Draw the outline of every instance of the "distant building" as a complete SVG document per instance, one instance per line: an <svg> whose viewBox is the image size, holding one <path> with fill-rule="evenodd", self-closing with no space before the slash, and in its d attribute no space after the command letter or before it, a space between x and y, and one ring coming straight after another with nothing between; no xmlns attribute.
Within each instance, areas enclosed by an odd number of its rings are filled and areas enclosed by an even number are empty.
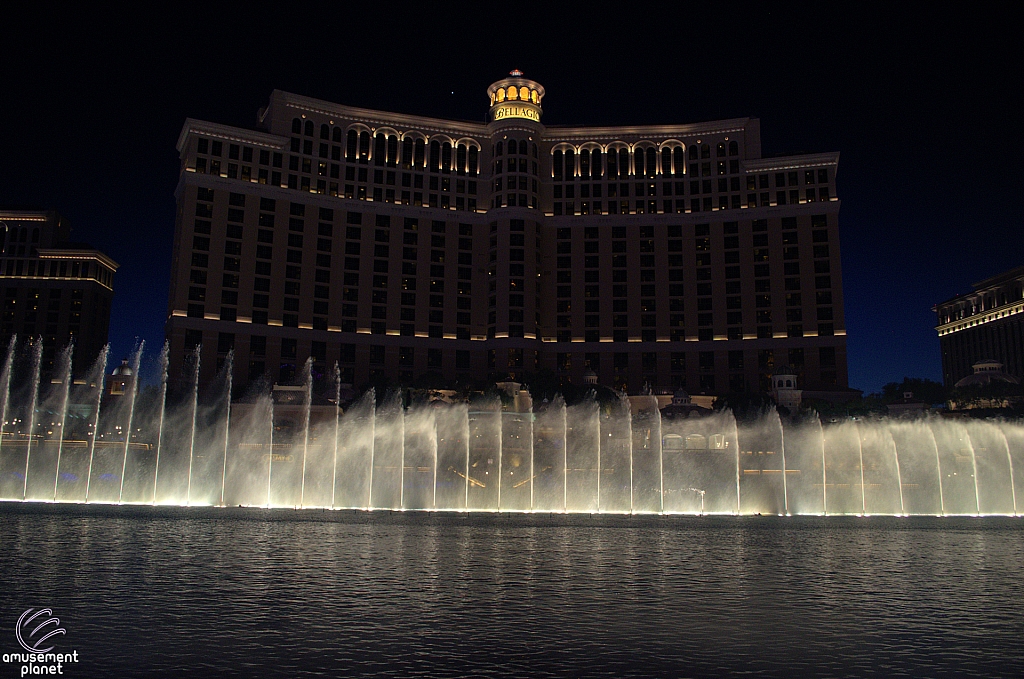
<svg viewBox="0 0 1024 679"><path fill-rule="evenodd" d="M541 121L545 88L516 71L480 93L489 106L488 122L468 122L362 109L275 90L259 114L257 131L189 118L179 136L180 171L167 326L172 379L181 374L188 354L202 344L201 380L209 382L233 350L235 386L254 380L293 381L309 358L317 375L329 375L338 362L343 382L359 389L382 380L407 385L431 371L459 384L525 379L545 370L577 385L596 383L638 394L642 384L714 395L767 392L774 364L792 364L806 388L841 393L848 384L836 180L838 152L763 158L759 119L743 118L699 123L610 127L545 125Z"/></svg>
<svg viewBox="0 0 1024 679"><path fill-rule="evenodd" d="M54 211L28 211L0 210L0 299L3 305L0 320L0 346L6 346L15 333L21 342L33 337L41 337L43 342L43 373L52 371L57 353L73 339L75 344L73 364L76 375L91 366L108 339L114 273L119 266L110 257L86 244L69 242L70 228L69 222Z"/></svg>
<svg viewBox="0 0 1024 679"><path fill-rule="evenodd" d="M995 360L1003 365L1006 373L1020 380L1024 377L1024 265L974 284L974 292L960 295L934 306L933 310L937 315L937 330L940 342L944 386L951 388L964 378L974 374L973 365L985 360Z"/></svg>
<svg viewBox="0 0 1024 679"><path fill-rule="evenodd" d="M913 392L908 391L903 393L902 398L888 405L887 410L888 414L894 417L914 417L922 415L929 410L929 404L919 399L914 398Z"/></svg>
<svg viewBox="0 0 1024 679"><path fill-rule="evenodd" d="M802 400L802 390L797 387L797 370L790 365L783 365L776 368L772 377L771 395L777 405L792 411L798 410Z"/></svg>
<svg viewBox="0 0 1024 679"><path fill-rule="evenodd" d="M982 408L1008 408L1021 401L1018 386L1021 382L1018 378L1005 372L1003 364L990 358L975 363L972 367L973 373L957 381L954 386L958 394L965 395L975 392L978 397L960 401L950 400L950 410Z"/></svg>
<svg viewBox="0 0 1024 679"><path fill-rule="evenodd" d="M106 396L120 397L126 395L132 395L135 389L135 383L136 377L132 368L129 364L128 359L122 359L121 364L114 369L107 378L106 383Z"/></svg>
<svg viewBox="0 0 1024 679"><path fill-rule="evenodd" d="M680 388L673 395L669 404L664 406L660 410L662 418L668 419L679 418L685 418L692 415L703 416L712 412L711 408L703 405L695 404L690 396L684 389Z"/></svg>

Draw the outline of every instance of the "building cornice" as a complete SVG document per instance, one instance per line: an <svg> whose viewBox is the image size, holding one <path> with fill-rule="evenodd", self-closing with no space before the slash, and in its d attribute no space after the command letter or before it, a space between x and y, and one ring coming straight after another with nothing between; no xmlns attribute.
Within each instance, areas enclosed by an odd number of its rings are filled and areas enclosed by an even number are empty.
<svg viewBox="0 0 1024 679"><path fill-rule="evenodd" d="M940 337L957 332L1004 319L1008 317L1024 313L1024 301L1018 300L1012 303L1004 305L960 319L944 324L935 327Z"/></svg>
<svg viewBox="0 0 1024 679"><path fill-rule="evenodd" d="M825 152L827 153L807 154L757 159L744 161L744 168L747 173L759 172L780 171L813 167L821 167L838 166L840 152Z"/></svg>
<svg viewBox="0 0 1024 679"><path fill-rule="evenodd" d="M385 127L406 126L420 130L426 130L438 133L461 135L489 136L490 132L487 124L464 121L457 121L353 107L329 102L283 91L275 90L271 96L271 104L278 103L287 108L345 119L352 119L372 126Z"/></svg>
<svg viewBox="0 0 1024 679"><path fill-rule="evenodd" d="M6 210L0 212L0 220L22 221L29 222L43 222L47 221L47 211L14 211Z"/></svg>
<svg viewBox="0 0 1024 679"><path fill-rule="evenodd" d="M38 253L39 259L89 259L98 261L112 270L116 271L119 267L119 264L103 252L92 249L60 248L39 248Z"/></svg>
<svg viewBox="0 0 1024 679"><path fill-rule="evenodd" d="M680 125L644 125L591 127L561 126L547 126L544 141L552 142L590 140L619 141L626 137L632 137L638 140L650 138L681 137L709 134L724 134L744 132L754 118L741 118Z"/></svg>
<svg viewBox="0 0 1024 679"><path fill-rule="evenodd" d="M208 137L277 149L283 149L288 143L288 138L262 132L214 123L197 119L187 118L177 140L176 148L180 153L184 151L185 142L190 134L201 134Z"/></svg>

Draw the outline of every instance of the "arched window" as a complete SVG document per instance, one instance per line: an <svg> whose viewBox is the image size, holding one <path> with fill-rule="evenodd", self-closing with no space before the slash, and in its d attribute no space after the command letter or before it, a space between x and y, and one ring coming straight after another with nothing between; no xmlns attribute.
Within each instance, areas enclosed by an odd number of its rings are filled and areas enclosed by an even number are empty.
<svg viewBox="0 0 1024 679"><path fill-rule="evenodd" d="M537 104L539 99L538 94L536 90L531 90L530 96L530 100L535 104Z"/></svg>
<svg viewBox="0 0 1024 679"><path fill-rule="evenodd" d="M681 146L675 148L674 152L675 168L675 172L676 176L682 176L685 172L685 157L684 159L685 152L684 148Z"/></svg>
<svg viewBox="0 0 1024 679"><path fill-rule="evenodd" d="M440 143L436 141L430 141L430 149L429 170L432 172L437 172L440 167L440 152L441 150Z"/></svg>
<svg viewBox="0 0 1024 679"><path fill-rule="evenodd" d="M467 170L470 176L476 176L478 171L478 159L479 153L476 146L470 146L468 152L468 165Z"/></svg>
<svg viewBox="0 0 1024 679"><path fill-rule="evenodd" d="M364 131L359 134L359 159L361 163L368 163L371 141L370 132Z"/></svg>
<svg viewBox="0 0 1024 679"><path fill-rule="evenodd" d="M314 136L314 124L310 119L305 122L305 136Z"/></svg>
<svg viewBox="0 0 1024 679"><path fill-rule="evenodd" d="M294 118L292 122L292 134L301 134L301 128L302 124L300 118Z"/></svg>
<svg viewBox="0 0 1024 679"><path fill-rule="evenodd" d="M394 135L389 135L387 138L387 155L386 164L391 167L395 167L398 162L398 138Z"/></svg>
<svg viewBox="0 0 1024 679"><path fill-rule="evenodd" d="M500 140L495 146L495 155L498 156L502 156L503 154L504 143Z"/></svg>
<svg viewBox="0 0 1024 679"><path fill-rule="evenodd" d="M416 169L425 167L426 143L424 139L416 139L414 146L414 166Z"/></svg>
<svg viewBox="0 0 1024 679"><path fill-rule="evenodd" d="M710 146L707 144L703 144L701 147L701 158L704 159L710 158Z"/></svg>
<svg viewBox="0 0 1024 679"><path fill-rule="evenodd" d="M657 173L657 154L655 149L651 148L647 150L646 157L647 176L651 178L655 177Z"/></svg>
<svg viewBox="0 0 1024 679"><path fill-rule="evenodd" d="M350 162L355 162L357 154L357 132L354 130L349 130L347 134L346 155L346 160Z"/></svg>
<svg viewBox="0 0 1024 679"><path fill-rule="evenodd" d="M519 141L519 154L525 156L527 155L527 141L524 139Z"/></svg>
<svg viewBox="0 0 1024 679"><path fill-rule="evenodd" d="M662 148L662 174L669 177L672 173L672 150L668 147Z"/></svg>
<svg viewBox="0 0 1024 679"><path fill-rule="evenodd" d="M735 141L730 141L729 148L729 155L734 156L738 155L738 143Z"/></svg>
<svg viewBox="0 0 1024 679"><path fill-rule="evenodd" d="M332 133L332 141L335 143L341 143L342 139L342 131L340 127L334 127Z"/></svg>
<svg viewBox="0 0 1024 679"><path fill-rule="evenodd" d="M385 152L386 140L383 133L376 133L374 141L375 141L373 155L375 165L380 166L384 165L385 159Z"/></svg>
<svg viewBox="0 0 1024 679"><path fill-rule="evenodd" d="M608 150L607 155L607 170L609 179L617 179L618 175L617 160L618 154L617 150L613 148Z"/></svg>
<svg viewBox="0 0 1024 679"><path fill-rule="evenodd" d="M602 175L602 153L600 149L595 149L591 154L591 179L600 179Z"/></svg>
<svg viewBox="0 0 1024 679"><path fill-rule="evenodd" d="M575 168L575 152L571 149L566 151L565 156L565 178L568 180L574 179L576 175Z"/></svg>
<svg viewBox="0 0 1024 679"><path fill-rule="evenodd" d="M638 177L643 177L645 174L645 152L643 148L636 148L634 151L634 174Z"/></svg>
<svg viewBox="0 0 1024 679"><path fill-rule="evenodd" d="M563 178L563 153L560 149L553 152L552 166L554 179L560 182Z"/></svg>
<svg viewBox="0 0 1024 679"><path fill-rule="evenodd" d="M532 155L534 159L538 158L538 146L535 142L532 145Z"/></svg>
<svg viewBox="0 0 1024 679"><path fill-rule="evenodd" d="M590 150L584 149L579 154L580 174L581 178L590 179Z"/></svg>
<svg viewBox="0 0 1024 679"><path fill-rule="evenodd" d="M513 155L517 153L517 144L515 140L508 140L507 151L509 155Z"/></svg>
<svg viewBox="0 0 1024 679"><path fill-rule="evenodd" d="M518 100L518 92L517 88L513 86L514 87L509 87L507 92L507 96L509 100Z"/></svg>
<svg viewBox="0 0 1024 679"><path fill-rule="evenodd" d="M529 99L529 90L526 86L521 86L519 92L521 100L528 101Z"/></svg>
<svg viewBox="0 0 1024 679"><path fill-rule="evenodd" d="M325 123L321 124L320 131L320 138L327 141L330 137L330 126Z"/></svg>
<svg viewBox="0 0 1024 679"><path fill-rule="evenodd" d="M499 88L496 93L496 101L499 102L503 102L505 99L505 92L504 88Z"/></svg>
<svg viewBox="0 0 1024 679"><path fill-rule="evenodd" d="M724 157L726 154L726 147L724 142L719 142L716 147L716 157Z"/></svg>
<svg viewBox="0 0 1024 679"><path fill-rule="evenodd" d="M697 160L699 155L699 151L697 145L691 145L688 152L690 160Z"/></svg>
<svg viewBox="0 0 1024 679"><path fill-rule="evenodd" d="M441 163L442 171L446 173L451 171L452 155L452 146L449 142L445 142L442 146L441 159Z"/></svg>
<svg viewBox="0 0 1024 679"><path fill-rule="evenodd" d="M464 175L466 166L467 156L467 148L465 144L459 144L456 149L456 172L460 175Z"/></svg>
<svg viewBox="0 0 1024 679"><path fill-rule="evenodd" d="M413 138L407 138L403 140L402 147L402 168L409 169L413 167Z"/></svg>

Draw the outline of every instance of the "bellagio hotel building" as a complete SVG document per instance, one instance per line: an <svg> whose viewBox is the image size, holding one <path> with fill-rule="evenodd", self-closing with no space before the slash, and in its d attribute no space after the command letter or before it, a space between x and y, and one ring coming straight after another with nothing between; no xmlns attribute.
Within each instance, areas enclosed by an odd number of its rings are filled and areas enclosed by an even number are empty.
<svg viewBox="0 0 1024 679"><path fill-rule="evenodd" d="M765 392L774 366L794 365L805 389L829 391L847 387L836 184L838 153L762 158L758 119L744 118L691 124L606 127L547 126L541 122L544 87L515 71L488 88L488 123L445 120L350 107L275 90L253 131L188 118L179 137L180 171L167 329L172 376L180 373L199 344L202 381L211 380L233 350L235 385L262 378L283 384L295 380L310 356L316 375L331 375L337 362L343 382L358 390L371 383L477 385L492 380L526 380L542 371L577 384L591 380L635 393L645 385L713 394Z"/></svg>

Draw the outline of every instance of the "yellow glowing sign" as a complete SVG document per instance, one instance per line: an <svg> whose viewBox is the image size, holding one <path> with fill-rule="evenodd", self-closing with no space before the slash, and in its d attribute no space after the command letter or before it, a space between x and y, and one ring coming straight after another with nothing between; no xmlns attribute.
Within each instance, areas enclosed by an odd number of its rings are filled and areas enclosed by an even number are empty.
<svg viewBox="0 0 1024 679"><path fill-rule="evenodd" d="M508 104L494 107L493 120L497 121L508 118L522 118L540 122L540 112L538 108L532 105L526 104Z"/></svg>

